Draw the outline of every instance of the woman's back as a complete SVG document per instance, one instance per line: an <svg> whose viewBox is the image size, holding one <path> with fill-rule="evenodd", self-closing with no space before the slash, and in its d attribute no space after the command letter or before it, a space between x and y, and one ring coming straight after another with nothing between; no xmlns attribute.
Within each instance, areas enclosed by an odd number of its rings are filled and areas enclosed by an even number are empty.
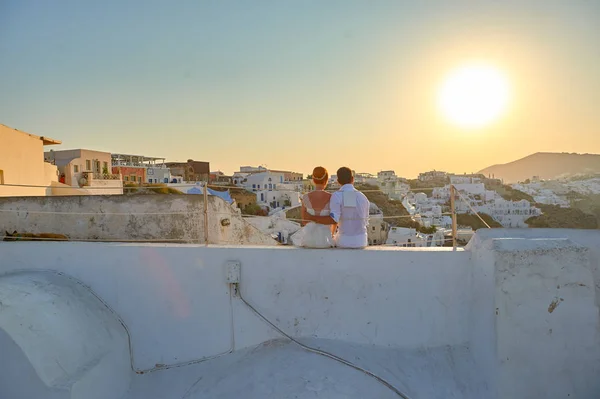
<svg viewBox="0 0 600 399"><path fill-rule="evenodd" d="M321 216L328 216L330 211L329 205L331 194L325 191L321 190L317 190L305 194L302 198L302 203L308 213L312 215Z"/></svg>

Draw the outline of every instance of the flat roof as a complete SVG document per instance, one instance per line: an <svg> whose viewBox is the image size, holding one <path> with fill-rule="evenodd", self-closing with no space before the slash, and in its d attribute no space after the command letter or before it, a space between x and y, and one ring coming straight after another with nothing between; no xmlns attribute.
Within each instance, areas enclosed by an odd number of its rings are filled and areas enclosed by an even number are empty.
<svg viewBox="0 0 600 399"><path fill-rule="evenodd" d="M159 160L164 160L167 158L163 157L152 157L140 155L124 154L115 153L111 153L111 158L114 159L118 159L125 158L123 159L133 158L137 160L148 160L152 161Z"/></svg>
<svg viewBox="0 0 600 399"><path fill-rule="evenodd" d="M45 145L57 145L62 144L62 141L46 137L42 136L38 137L42 140L44 146Z"/></svg>

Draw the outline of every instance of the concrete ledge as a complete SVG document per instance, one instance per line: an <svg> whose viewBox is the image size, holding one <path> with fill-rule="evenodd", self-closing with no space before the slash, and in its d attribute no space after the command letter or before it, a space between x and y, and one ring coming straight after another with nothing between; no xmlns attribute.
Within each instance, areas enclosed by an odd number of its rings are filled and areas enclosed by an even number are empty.
<svg viewBox="0 0 600 399"><path fill-rule="evenodd" d="M529 251L542 252L547 251L579 249L585 252L586 248L573 242L567 238L495 238L493 241L493 247L496 252L525 252Z"/></svg>

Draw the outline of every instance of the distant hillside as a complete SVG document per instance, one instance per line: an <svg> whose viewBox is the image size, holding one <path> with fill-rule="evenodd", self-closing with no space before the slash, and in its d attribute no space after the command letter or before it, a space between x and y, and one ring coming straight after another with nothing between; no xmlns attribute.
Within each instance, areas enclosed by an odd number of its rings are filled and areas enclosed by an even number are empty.
<svg viewBox="0 0 600 399"><path fill-rule="evenodd" d="M513 183L531 178L534 176L538 176L543 179L552 179L562 177L568 177L580 174L600 173L600 154L592 154L545 153L540 152L509 163L493 165L478 172L485 175L493 175L497 178L504 179L504 183Z"/></svg>

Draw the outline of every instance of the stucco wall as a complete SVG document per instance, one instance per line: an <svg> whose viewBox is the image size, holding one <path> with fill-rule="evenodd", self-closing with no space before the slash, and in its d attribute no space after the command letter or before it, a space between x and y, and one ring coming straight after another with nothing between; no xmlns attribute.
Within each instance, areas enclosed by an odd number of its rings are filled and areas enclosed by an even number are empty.
<svg viewBox="0 0 600 399"><path fill-rule="evenodd" d="M115 166L111 168L113 174L121 174L122 178L124 182L135 183L143 183L147 182L146 177L146 167L119 166Z"/></svg>
<svg viewBox="0 0 600 399"><path fill-rule="evenodd" d="M287 331L297 336L343 340L349 342L399 348L438 347L466 342L468 335L469 276L468 253L445 251L432 252L403 250L311 250L282 247L267 248L209 247L190 245L160 245L69 243L0 243L0 251L17 262L2 262L0 273L17 269L21 267L58 270L75 277L88 285L122 317L132 335L135 367L139 369L153 368L157 363L171 365L221 354L230 350L233 336L236 350L255 345L279 336L235 297L230 300L230 290L225 281L227 263L234 260L241 263L242 292L246 299Z"/></svg>
<svg viewBox="0 0 600 399"><path fill-rule="evenodd" d="M46 233L65 234L72 240L141 241L147 240L171 242L205 242L204 227L204 209L202 196L149 195L130 196L116 195L95 195L93 196L29 197L0 198L0 231L17 231L23 233ZM220 198L211 196L208 205L209 216L208 221L209 243L235 244L276 245L275 241L247 223L230 205Z"/></svg>
<svg viewBox="0 0 600 399"><path fill-rule="evenodd" d="M43 143L40 138L8 127L0 124L0 169L3 173L4 184L33 185L49 185L49 181L46 181L46 168L44 163L43 148ZM0 185L0 196L47 195L50 189L44 188L14 187Z"/></svg>
<svg viewBox="0 0 600 399"><path fill-rule="evenodd" d="M559 229L495 230L478 230L468 247L473 256L473 299L471 307L471 344L478 361L489 376L490 386L498 398L529 398L600 397L600 382L597 377L600 372L600 325L598 300L600 296L600 282L598 270L600 263L600 231L568 230Z"/></svg>
<svg viewBox="0 0 600 399"><path fill-rule="evenodd" d="M65 172L65 183L72 186L79 186L79 182L83 175L83 173L88 171L95 172L94 161L98 161L100 163L99 172L102 173L105 162L110 173L111 166L111 154L107 152L98 151L83 149L75 149L71 150L48 151L44 154L47 159L51 161L66 160L70 162L59 168L63 174ZM78 166L78 172L74 172L74 166ZM87 161L90 161L90 168L87 168Z"/></svg>
<svg viewBox="0 0 600 399"><path fill-rule="evenodd" d="M123 194L123 181L119 179L96 179L89 175L87 185L83 187L89 192L94 195L116 195Z"/></svg>

